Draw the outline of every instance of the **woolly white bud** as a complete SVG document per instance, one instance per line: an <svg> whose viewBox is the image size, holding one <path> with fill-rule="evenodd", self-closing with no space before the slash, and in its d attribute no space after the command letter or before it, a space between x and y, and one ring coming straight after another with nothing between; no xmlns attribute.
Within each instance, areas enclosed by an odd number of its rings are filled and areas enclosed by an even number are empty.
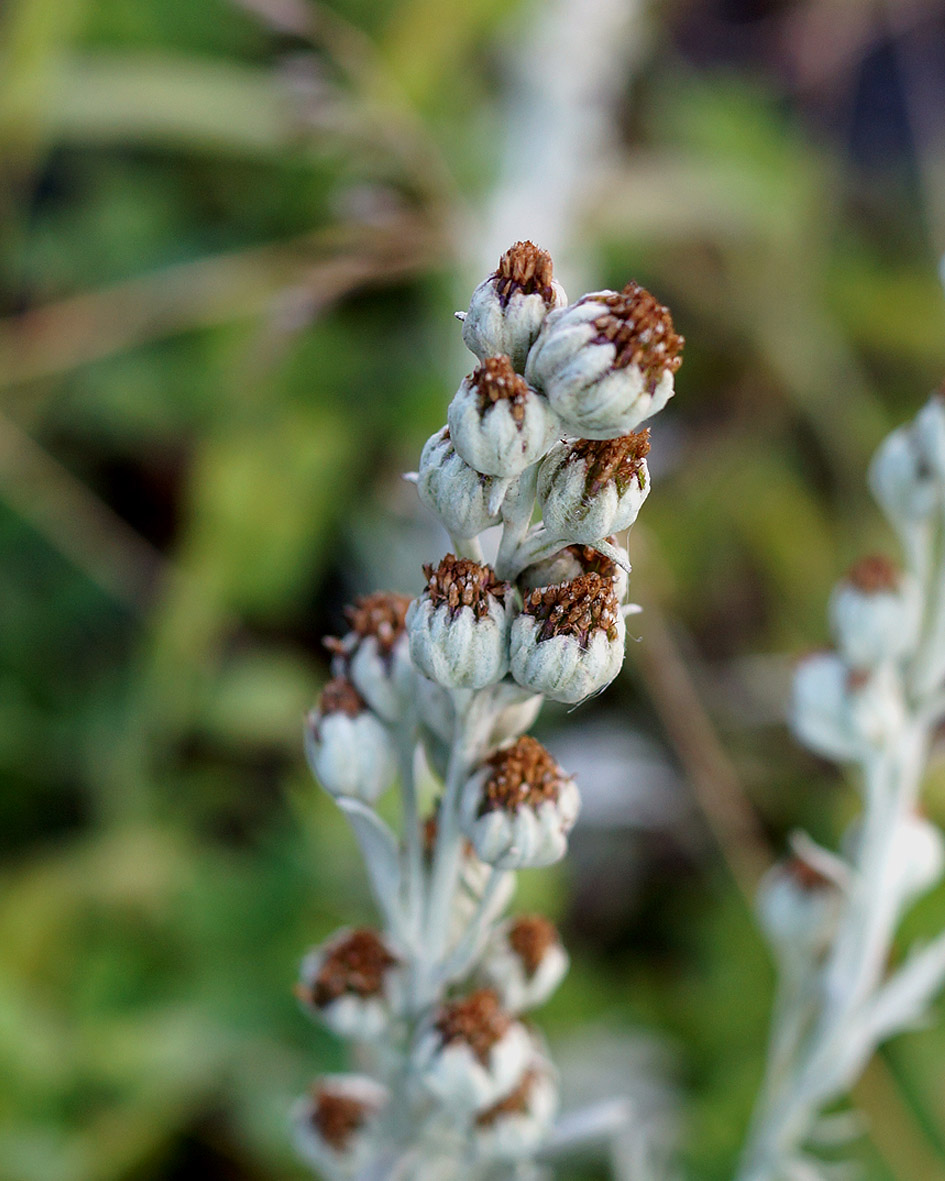
<svg viewBox="0 0 945 1181"><path fill-rule="evenodd" d="M914 426L903 426L889 434L875 454L869 469L869 484L875 498L893 525L903 528L930 515L941 493L921 446Z"/></svg>
<svg viewBox="0 0 945 1181"><path fill-rule="evenodd" d="M432 566L423 567L429 583L421 596L410 605L406 619L412 660L424 674L441 685L454 688L478 689L502 679L508 669L509 630L512 606L510 585L497 580L491 568L448 554L434 571Z"/></svg>
<svg viewBox="0 0 945 1181"><path fill-rule="evenodd" d="M448 409L448 425L453 446L462 458L479 472L502 477L515 477L540 459L550 447L561 428L545 397L531 388L514 370L507 355L488 358L462 382Z"/></svg>
<svg viewBox="0 0 945 1181"><path fill-rule="evenodd" d="M920 621L920 601L913 585L902 577L893 565L882 557L874 556L863 559L855 565L833 591L829 606L831 627L839 649L847 663L854 669L867 669L902 656L914 646Z"/></svg>
<svg viewBox="0 0 945 1181"><path fill-rule="evenodd" d="M512 624L510 648L510 672L519 684L558 701L575 703L604 688L619 672L624 658L625 626L620 613L612 580L591 572L570 582L533 591Z"/></svg>
<svg viewBox="0 0 945 1181"><path fill-rule="evenodd" d="M491 1107L478 1113L475 1120L473 1136L474 1147L478 1158L485 1161L514 1161L532 1156L548 1136L558 1108L558 1091L552 1071L544 1057L535 1058L528 1066L516 1087Z"/></svg>
<svg viewBox="0 0 945 1181"><path fill-rule="evenodd" d="M370 707L387 722L395 722L400 716L404 703L412 693L415 677L409 654L409 646L405 629L405 615L410 602L409 596L385 592L379 592L360 598L344 612L352 629L341 639L327 638L324 643L333 652L332 671L336 676L347 676Z"/></svg>
<svg viewBox="0 0 945 1181"><path fill-rule="evenodd" d="M537 589L572 581L584 574L594 572L604 578L613 580L615 592L618 602L624 602L630 581L626 570L611 559L589 545L571 544L548 558L527 567L517 579L523 591ZM604 539L611 548L619 553L629 565L626 549L618 544L616 536L609 536Z"/></svg>
<svg viewBox="0 0 945 1181"><path fill-rule="evenodd" d="M398 959L379 934L368 928L341 931L325 944L311 950L302 963L297 995L304 1006L340 1037L360 1041L372 1041L384 1035L402 1002L403 982Z"/></svg>
<svg viewBox="0 0 945 1181"><path fill-rule="evenodd" d="M430 1025L419 1034L412 1056L415 1073L422 1087L445 1107L457 1113L481 1111L491 1107L518 1084L533 1053L531 1040L524 1026L503 1011L495 993L481 988L466 997L446 1004L434 1016Z"/></svg>
<svg viewBox="0 0 945 1181"><path fill-rule="evenodd" d="M476 287L464 319L462 336L465 344L480 359L503 354L510 358L516 371L522 372L529 351L549 311L567 305L564 289L554 280L551 256L530 242L518 242L503 255L496 271Z"/></svg>
<svg viewBox="0 0 945 1181"><path fill-rule="evenodd" d="M549 315L527 359L525 378L548 396L551 406L573 433L584 438L607 439L628 434L663 407L673 394L673 377L681 363L683 338L674 333L671 314L640 286L631 282L620 293L605 291L585 295L576 304Z"/></svg>
<svg viewBox="0 0 945 1181"><path fill-rule="evenodd" d="M923 815L914 812L902 817L896 825L892 856L893 879L889 886L895 893L903 907L932 888L940 881L945 870L945 847L940 829ZM850 827L844 838L844 845L851 857L855 857L862 835L862 822L858 819Z"/></svg>
<svg viewBox="0 0 945 1181"><path fill-rule="evenodd" d="M438 515L452 537L462 539L474 537L501 521L500 512L506 481L482 474L467 463L454 448L448 426L444 427L427 441L422 451L417 484L418 494L422 502Z"/></svg>
<svg viewBox="0 0 945 1181"><path fill-rule="evenodd" d="M901 683L893 670L886 665L870 673L852 670L835 652L814 653L800 662L795 671L791 715L791 723L797 738L813 752L840 762L863 761L873 751L893 740L901 729L905 716Z"/></svg>
<svg viewBox="0 0 945 1181"><path fill-rule="evenodd" d="M545 526L551 536L586 545L592 545L610 534L629 528L635 520L650 490L649 475L645 457L649 450L649 430L619 438L597 441L583 439L573 443L558 443L547 455L539 468L538 495Z"/></svg>
<svg viewBox="0 0 945 1181"><path fill-rule="evenodd" d="M371 1163L376 1151L376 1119L390 1098L387 1089L369 1077L351 1074L325 1076L314 1085L310 1095L297 1103L293 1111L293 1119L296 1146L301 1156L328 1181L333 1181L356 1177Z"/></svg>
<svg viewBox="0 0 945 1181"><path fill-rule="evenodd" d="M774 949L790 963L793 956L800 955L804 964L822 954L830 944L842 911L843 893L835 880L800 856L794 856L773 866L764 876L759 886L756 906L761 927Z"/></svg>
<svg viewBox="0 0 945 1181"><path fill-rule="evenodd" d="M325 789L334 796L353 797L371 805L393 782L397 773L397 753L388 730L368 709L350 681L337 676L324 687L318 707L309 713L306 721L305 748L310 768Z"/></svg>
<svg viewBox="0 0 945 1181"><path fill-rule="evenodd" d="M576 821L580 806L580 797L574 781L566 775L547 751L533 738L525 736L495 753L466 781L461 802L461 822L463 830L482 861L505 870L546 866L560 860L566 852L568 834Z"/></svg>
<svg viewBox="0 0 945 1181"><path fill-rule="evenodd" d="M498 927L491 938L479 970L485 982L496 991L506 1009L512 1013L519 1013L543 1004L557 988L567 971L569 960L553 924L541 915L522 915L507 920Z"/></svg>

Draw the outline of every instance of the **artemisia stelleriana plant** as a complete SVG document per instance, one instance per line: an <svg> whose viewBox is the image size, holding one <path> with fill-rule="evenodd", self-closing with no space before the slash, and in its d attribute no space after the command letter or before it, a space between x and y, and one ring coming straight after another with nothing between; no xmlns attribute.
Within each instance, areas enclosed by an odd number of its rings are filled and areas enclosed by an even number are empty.
<svg viewBox="0 0 945 1181"><path fill-rule="evenodd" d="M360 599L347 613L350 631L331 643L333 676L306 722L307 753L314 775L350 820L381 916L378 928L344 929L306 955L297 994L312 1017L352 1044L359 1073L321 1077L295 1112L299 1151L327 1181L344 1178L420 1181L540 1176L542 1156L553 1152L557 1099L555 1073L542 1038L523 1016L550 996L569 963L554 926L539 914L505 916L517 870L551 865L563 857L581 804L578 785L539 742L526 734L546 698L575 705L605 688L619 672L624 656L628 554L618 538L631 527L650 490L646 421L669 401L683 343L666 308L638 284L585 295L569 306L546 251L519 241L476 289L463 319L462 339L480 362L452 397L445 426L425 444L415 479L421 501L443 521L453 550L423 569L424 586L415 598L382 592ZM393 788L400 796L398 834L374 810L380 796Z"/></svg>

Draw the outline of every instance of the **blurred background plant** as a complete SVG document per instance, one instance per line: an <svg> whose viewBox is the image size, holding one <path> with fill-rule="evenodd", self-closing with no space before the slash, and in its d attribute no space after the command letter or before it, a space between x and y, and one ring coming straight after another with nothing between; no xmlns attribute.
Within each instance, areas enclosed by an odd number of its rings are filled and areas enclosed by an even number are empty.
<svg viewBox="0 0 945 1181"><path fill-rule="evenodd" d="M585 810L565 872L525 875L518 899L559 919L574 965L543 1019L575 1094L630 1092L659 1146L677 1136L688 1172L707 1181L729 1177L762 1070L772 975L745 896L794 824L830 844L856 805L835 771L793 746L781 722L791 654L826 640L822 606L833 580L859 552L892 547L862 483L867 461L885 432L917 407L945 369L945 314L935 263L945 246L945 4L938 0L548 0L544 3L334 0L7 0L0 14L0 546L0 1176L6 1181L301 1178L286 1129L289 1102L315 1071L340 1067L340 1048L310 1028L290 998L299 950L370 906L350 840L302 766L301 719L327 673L320 635L338 632L343 601L375 585L417 592L420 563L443 549L399 473L412 467L467 363L439 309L465 305L471 283L518 236L553 250L565 287L639 279L669 305L688 345L678 393L654 433L652 473L660 491L634 540L632 596L646 605L623 679L600 704L548 716L541 736L565 765L581 762ZM941 1024L885 1049L855 1096L871 1125L858 1150L870 1181L945 1179L945 1027ZM907 920L907 936L945 927L945 891L938 889ZM931 819L945 821L945 774L939 764L928 795ZM622 1165L631 1178L640 1149L628 1143Z"/></svg>

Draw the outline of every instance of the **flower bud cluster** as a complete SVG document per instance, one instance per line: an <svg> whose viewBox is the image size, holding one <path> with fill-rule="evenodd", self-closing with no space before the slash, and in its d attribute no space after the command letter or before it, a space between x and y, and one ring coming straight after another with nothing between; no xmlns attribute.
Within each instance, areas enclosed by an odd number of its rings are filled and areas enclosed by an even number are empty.
<svg viewBox="0 0 945 1181"><path fill-rule="evenodd" d="M316 777L345 813L359 842L385 928L343 929L309 952L302 965L296 993L307 1015L357 1046L373 1075L324 1078L296 1111L299 1151L327 1178L350 1178L407 1150L420 1175L481 1181L533 1156L549 1133L557 1105L556 1078L537 1036L520 1015L546 1001L567 972L568 958L552 924L538 914L503 918L514 887L514 871L551 865L563 857L581 806L577 784L538 741L526 734L545 697L575 704L602 690L617 675L623 662L628 563L623 533L632 526L650 490L647 419L671 397L682 344L667 310L635 283L618 292L597 292L569 307L546 251L519 241L475 290L463 320L463 339L478 361L450 401L445 425L424 445L416 480L419 496L453 538L453 552L425 567L416 598L389 593L368 595L346 610L348 633L329 642L332 677L306 722L306 752ZM400 799L400 834L374 807L396 782ZM479 535L501 525L497 556L486 563Z"/></svg>

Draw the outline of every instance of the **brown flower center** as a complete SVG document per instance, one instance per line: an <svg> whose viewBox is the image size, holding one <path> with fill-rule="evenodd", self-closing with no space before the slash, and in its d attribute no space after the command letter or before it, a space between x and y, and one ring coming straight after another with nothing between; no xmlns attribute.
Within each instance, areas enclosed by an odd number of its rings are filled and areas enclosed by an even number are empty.
<svg viewBox="0 0 945 1181"><path fill-rule="evenodd" d="M552 287L553 275L553 264L550 254L534 245L531 241L519 241L503 254L494 275L496 282L495 288L502 307L506 307L513 294L517 292L526 295L539 294L548 307L555 301Z"/></svg>
<svg viewBox="0 0 945 1181"><path fill-rule="evenodd" d="M635 364L643 371L648 392L652 392L664 372L676 373L682 362L681 352L685 339L674 331L672 318L668 308L660 304L645 288L632 281L619 292L600 297L596 301L607 305L608 311L593 322L598 334L591 342L595 344L613 344L616 350L612 368L619 369Z"/></svg>
<svg viewBox="0 0 945 1181"><path fill-rule="evenodd" d="M572 555L583 573L595 572L603 578L615 579L620 569L613 560L592 547L575 544L567 547L565 552ZM610 545L616 545L617 541L615 535L605 539Z"/></svg>
<svg viewBox="0 0 945 1181"><path fill-rule="evenodd" d="M515 373L510 360L507 356L501 355L488 358L473 372L470 380L477 390L479 411L482 416L491 406L503 401L508 402L512 417L519 428L523 427L527 397L530 391L523 377Z"/></svg>
<svg viewBox="0 0 945 1181"><path fill-rule="evenodd" d="M512 1024L511 1019L501 1007L496 993L489 989L480 989L466 997L443 1006L435 1025L444 1046L459 1041L465 1042L479 1061L487 1065L490 1051L506 1033Z"/></svg>
<svg viewBox="0 0 945 1181"><path fill-rule="evenodd" d="M570 446L568 462L584 462L586 466L585 492L588 497L595 497L608 482L614 481L619 494L623 494L635 477L641 491L645 482L643 463L650 450L650 432L648 427L641 431L613 439L601 440L581 439Z"/></svg>
<svg viewBox="0 0 945 1181"><path fill-rule="evenodd" d="M538 643L558 635L569 635L577 638L582 648L586 648L593 634L603 630L611 640L616 640L619 609L613 579L603 577L595 572L590 572L571 581L534 590L525 601L522 614L532 615L541 624L537 635Z"/></svg>
<svg viewBox="0 0 945 1181"><path fill-rule="evenodd" d="M531 736L525 735L517 740L512 746L499 750L486 761L491 772L483 788L478 814L483 815L490 811L503 810L513 812L523 805L535 807L545 800L557 801L564 778L562 770L547 750Z"/></svg>
<svg viewBox="0 0 945 1181"><path fill-rule="evenodd" d="M553 924L542 915L526 915L516 918L509 929L508 938L509 944L521 961L527 978L533 978L549 949L557 944L558 940L557 932Z"/></svg>
<svg viewBox="0 0 945 1181"><path fill-rule="evenodd" d="M350 1096L333 1092L324 1087L316 1087L313 1093L314 1107L311 1122L323 1141L336 1151L341 1152L346 1148L352 1137L364 1124L374 1110L372 1106Z"/></svg>
<svg viewBox="0 0 945 1181"><path fill-rule="evenodd" d="M873 555L860 559L846 574L845 581L854 588L868 595L878 594L886 592L895 592L899 586L899 573L895 565L883 556Z"/></svg>
<svg viewBox="0 0 945 1181"><path fill-rule="evenodd" d="M489 1127L506 1115L526 1114L532 1090L538 1078L537 1070L531 1069L524 1073L520 1082L515 1088L495 1104L479 1113L475 1120L477 1127Z"/></svg>
<svg viewBox="0 0 945 1181"><path fill-rule="evenodd" d="M311 1001L317 1008L323 1008L347 993L366 998L382 993L385 972L398 962L377 933L364 927L355 931L333 947L324 960L311 988Z"/></svg>
<svg viewBox="0 0 945 1181"><path fill-rule="evenodd" d="M498 580L490 567L480 565L468 559L458 558L451 553L446 555L435 569L431 564L424 565L423 570L428 581L427 592L434 607L445 604L454 618L464 607L471 607L477 619L487 617L493 600L503 601L510 588L509 583Z"/></svg>
<svg viewBox="0 0 945 1181"><path fill-rule="evenodd" d="M326 716L333 713L343 713L353 718L365 710L365 704L352 683L345 677L336 677L327 682L323 689L319 702L319 709L322 715Z"/></svg>

